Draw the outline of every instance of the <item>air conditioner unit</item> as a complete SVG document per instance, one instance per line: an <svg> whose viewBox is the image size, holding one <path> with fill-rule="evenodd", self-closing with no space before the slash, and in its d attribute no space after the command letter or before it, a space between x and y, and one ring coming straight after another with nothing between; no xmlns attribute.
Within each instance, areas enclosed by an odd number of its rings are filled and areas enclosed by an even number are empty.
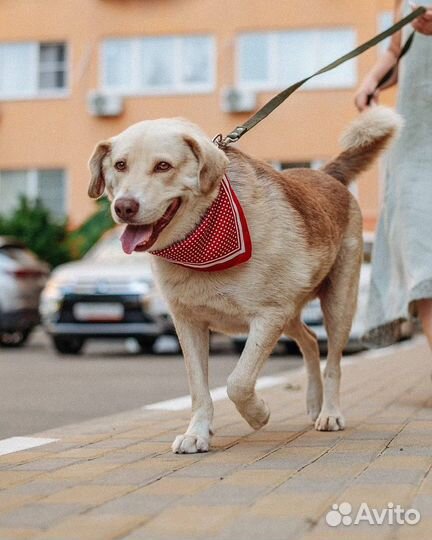
<svg viewBox="0 0 432 540"><path fill-rule="evenodd" d="M98 117L113 117L121 115L124 109L124 101L122 97L118 95L103 93L99 91L90 91L87 97L88 112L92 115Z"/></svg>
<svg viewBox="0 0 432 540"><path fill-rule="evenodd" d="M221 100L221 107L223 112L232 113L250 112L255 110L257 105L257 97L255 92L247 90L243 90L232 87L222 89Z"/></svg>

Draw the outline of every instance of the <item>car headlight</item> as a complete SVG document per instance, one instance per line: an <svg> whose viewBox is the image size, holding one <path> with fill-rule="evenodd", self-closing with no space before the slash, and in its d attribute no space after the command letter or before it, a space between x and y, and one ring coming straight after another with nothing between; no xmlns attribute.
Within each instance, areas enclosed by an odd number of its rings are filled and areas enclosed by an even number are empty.
<svg viewBox="0 0 432 540"><path fill-rule="evenodd" d="M58 312L65 294L71 289L71 283L62 280L54 278L49 280L41 294L39 308L40 313L43 318L50 318Z"/></svg>
<svg viewBox="0 0 432 540"><path fill-rule="evenodd" d="M58 299L62 298L64 293L58 283L54 282L49 282L44 289L41 296L41 299L45 300L49 300Z"/></svg>

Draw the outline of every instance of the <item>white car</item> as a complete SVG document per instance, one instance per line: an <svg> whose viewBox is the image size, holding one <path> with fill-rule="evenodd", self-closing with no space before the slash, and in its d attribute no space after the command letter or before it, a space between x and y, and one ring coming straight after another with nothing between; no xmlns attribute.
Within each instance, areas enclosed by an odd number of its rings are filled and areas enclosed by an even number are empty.
<svg viewBox="0 0 432 540"><path fill-rule="evenodd" d="M362 265L360 275L358 296L356 313L354 317L348 342L345 348L345 352L354 352L362 350L365 348L361 340L365 330L365 321L367 302L371 275L370 252L365 241L365 259ZM319 300L315 299L306 306L303 312L303 320L314 332L317 336L321 351L325 352L327 348L327 334L325 329L323 316Z"/></svg>
<svg viewBox="0 0 432 540"><path fill-rule="evenodd" d="M122 251L119 237L122 231L116 228L105 235L86 255L82 260L61 265L55 269L41 296L40 310L44 327L52 339L53 345L60 354L78 354L87 340L91 338L135 338L143 351L149 351L158 337L163 334L173 333L173 327L165 305L155 287L150 266L150 254L135 252L128 256Z"/></svg>
<svg viewBox="0 0 432 540"><path fill-rule="evenodd" d="M24 344L32 330L39 322L38 306L40 293L46 282L50 270L48 265L40 260L19 241L13 238L1 236L0 241L0 347L16 347Z"/></svg>
<svg viewBox="0 0 432 540"><path fill-rule="evenodd" d="M371 259L374 237L372 233L363 233L364 247L364 257L360 274L357 310L354 318L348 343L344 352L354 352L359 351L365 348L361 340L364 333L367 302L371 275ZM315 299L306 306L303 311L302 316L303 321L311 328L317 336L321 352L326 352L327 346L327 334L325 329L323 315L319 300ZM284 343L289 352L298 352L297 346L294 342L287 338L283 337L280 341ZM234 345L238 351L242 350L246 338L243 336L234 339ZM403 338L410 337L412 330L408 329Z"/></svg>

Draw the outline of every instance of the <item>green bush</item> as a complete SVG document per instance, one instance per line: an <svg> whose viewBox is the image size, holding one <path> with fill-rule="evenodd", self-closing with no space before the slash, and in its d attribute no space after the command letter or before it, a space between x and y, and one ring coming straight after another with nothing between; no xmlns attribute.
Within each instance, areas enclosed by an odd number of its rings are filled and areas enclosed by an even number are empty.
<svg viewBox="0 0 432 540"><path fill-rule="evenodd" d="M98 208L94 214L93 214L76 229L69 234L68 241L69 247L73 258L81 258L99 239L103 234L114 226L110 211L110 204L107 198L102 198L97 201Z"/></svg>
<svg viewBox="0 0 432 540"><path fill-rule="evenodd" d="M55 266L70 260L71 256L67 241L67 225L66 221L60 222L54 219L49 211L38 201L30 201L22 197L16 210L9 216L0 216L0 235L12 236L20 240L43 260L47 261L50 265Z"/></svg>
<svg viewBox="0 0 432 540"><path fill-rule="evenodd" d="M76 229L72 231L68 231L67 220L59 221L38 201L31 201L22 196L16 210L9 216L0 216L0 235L14 237L21 241L42 259L54 267L65 262L81 258L99 239L105 232L114 226L109 209L109 201L105 199L97 200L98 210Z"/></svg>

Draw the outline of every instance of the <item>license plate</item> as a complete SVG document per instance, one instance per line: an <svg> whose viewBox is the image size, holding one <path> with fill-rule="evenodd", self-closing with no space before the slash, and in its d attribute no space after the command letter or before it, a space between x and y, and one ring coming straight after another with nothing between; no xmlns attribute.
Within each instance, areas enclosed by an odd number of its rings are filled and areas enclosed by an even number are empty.
<svg viewBox="0 0 432 540"><path fill-rule="evenodd" d="M78 303L73 306L74 317L78 320L83 321L117 321L122 320L124 313L124 306L119 303Z"/></svg>

